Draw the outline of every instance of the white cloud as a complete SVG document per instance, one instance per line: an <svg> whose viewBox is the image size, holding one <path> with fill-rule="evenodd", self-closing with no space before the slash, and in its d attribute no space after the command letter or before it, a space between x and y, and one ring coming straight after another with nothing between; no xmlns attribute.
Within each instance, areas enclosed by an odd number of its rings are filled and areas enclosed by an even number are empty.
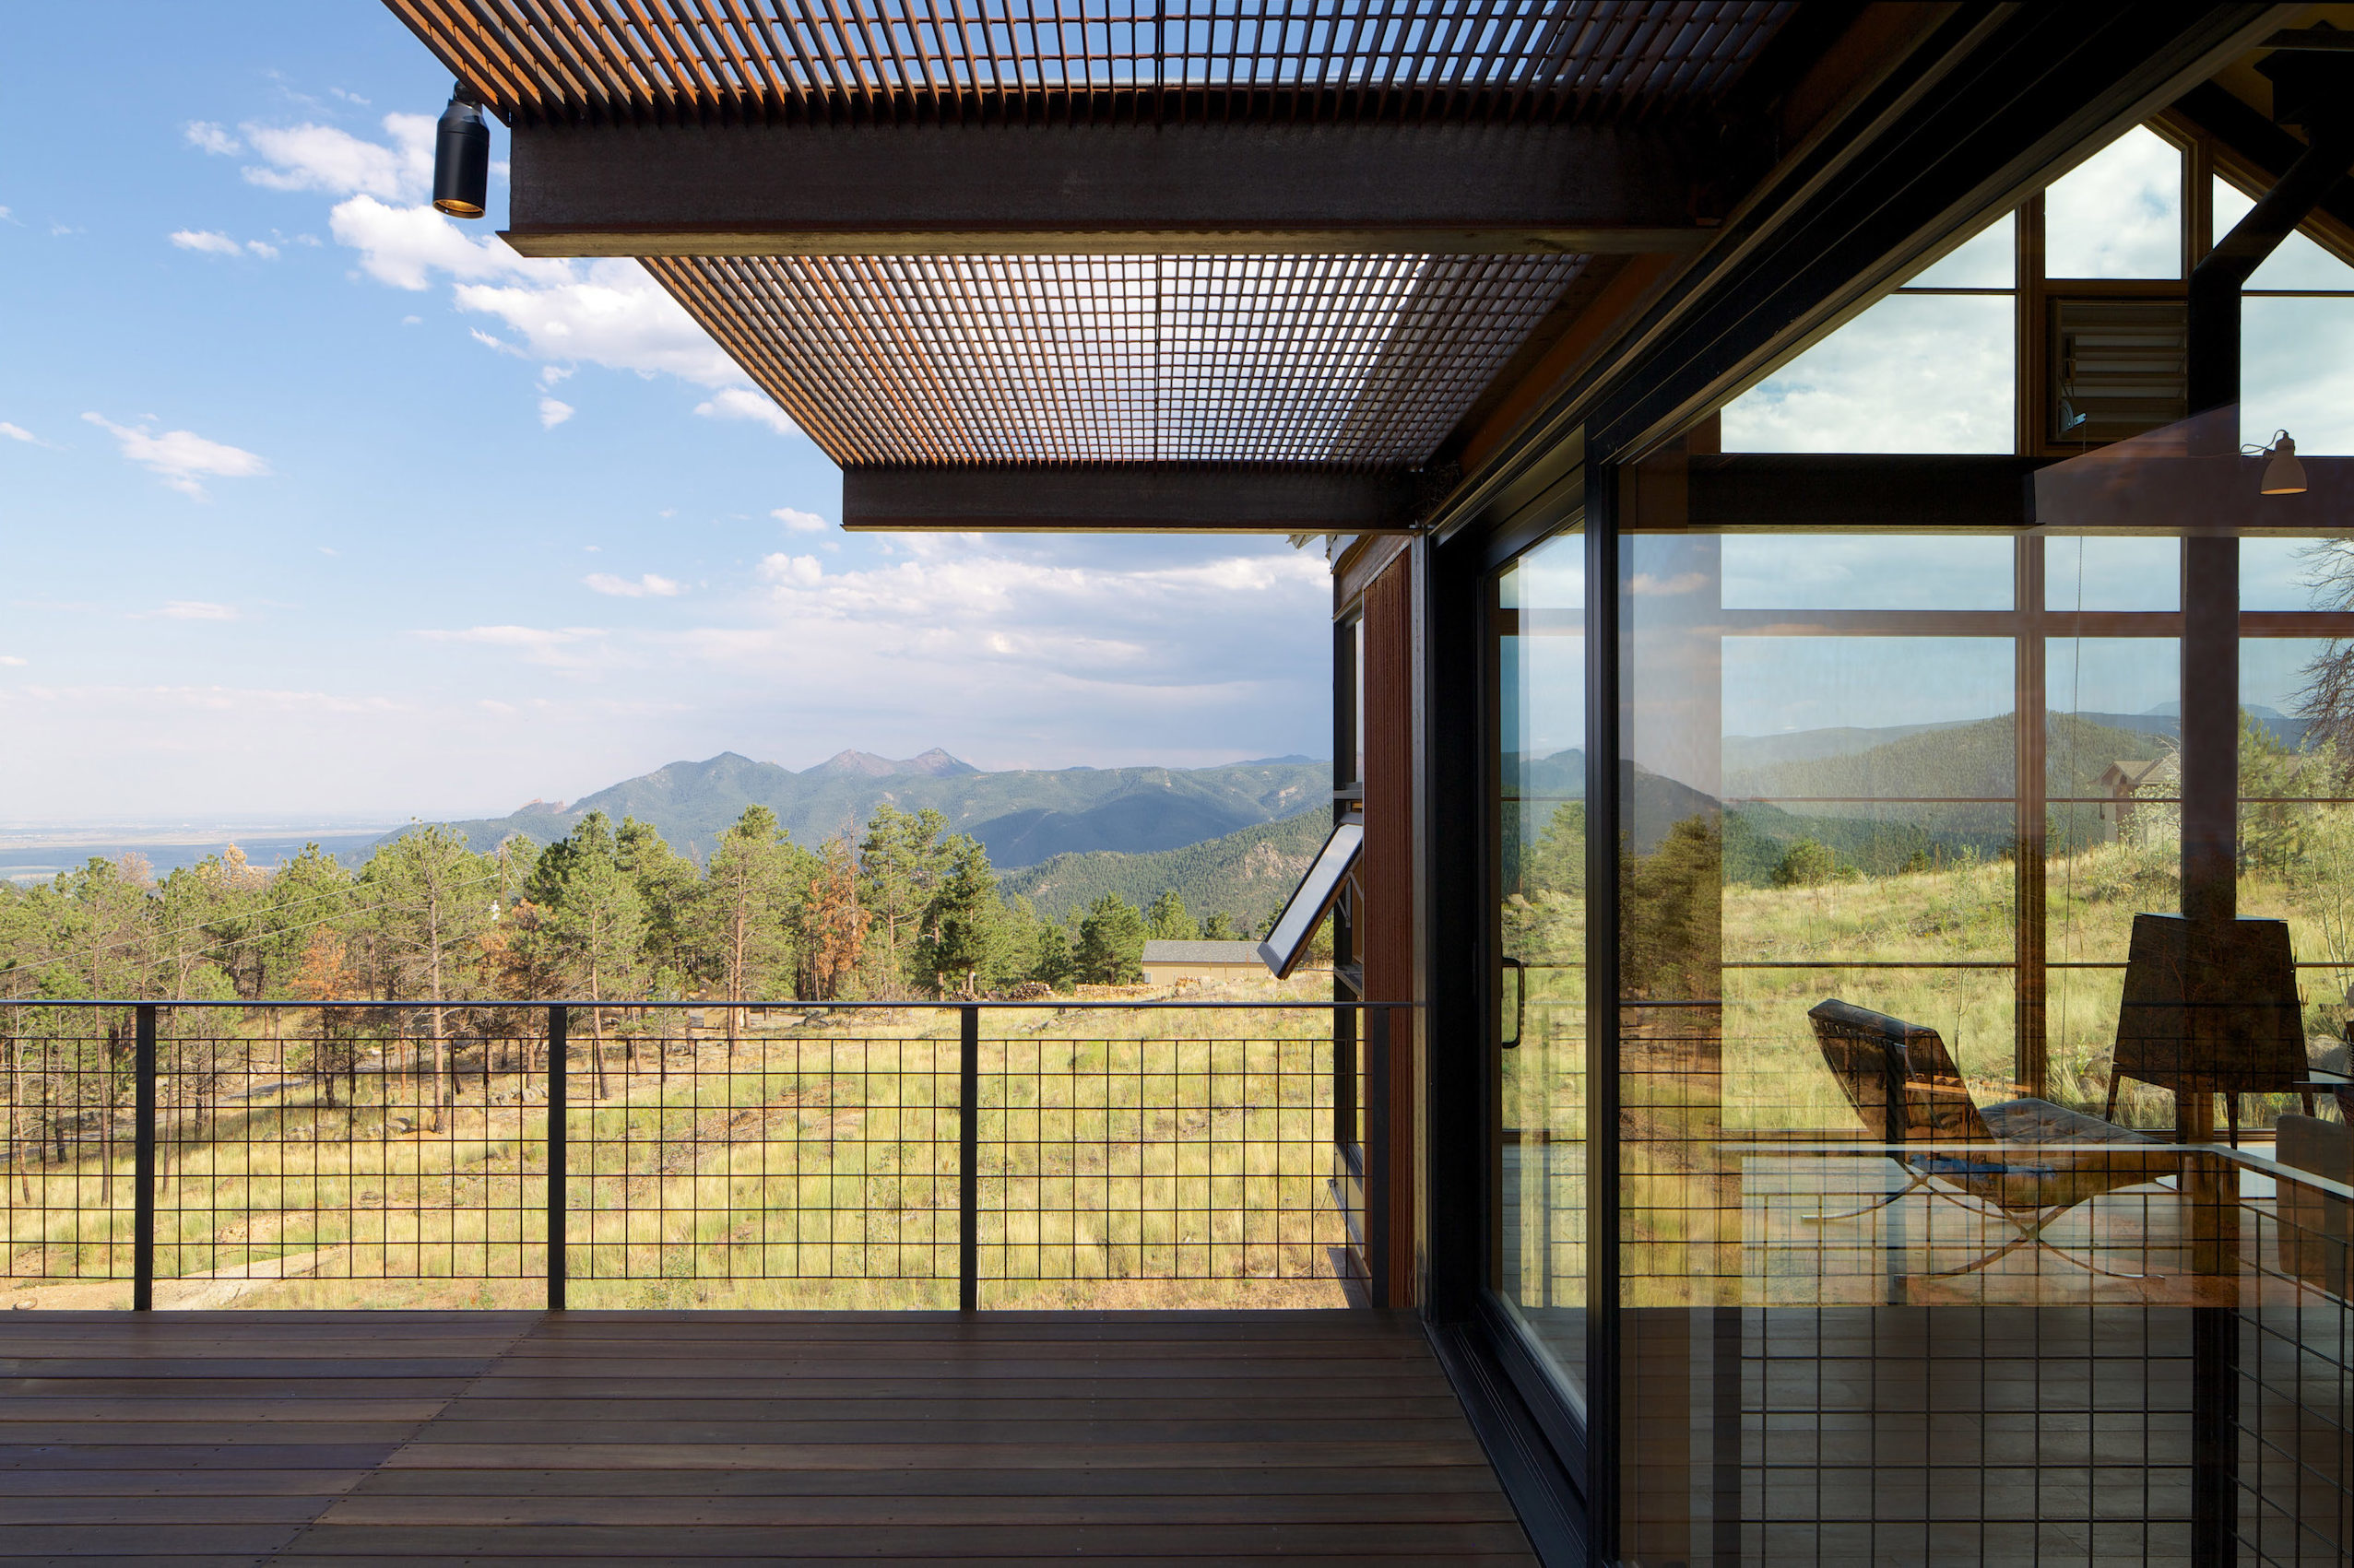
<svg viewBox="0 0 2354 1568"><path fill-rule="evenodd" d="M229 621L240 619L234 607L207 601L176 600L168 602L156 613L165 619L191 620Z"/></svg>
<svg viewBox="0 0 2354 1568"><path fill-rule="evenodd" d="M602 572L588 575L583 579L584 584L597 593L609 595L631 597L671 597L680 594L683 590L678 582L651 573L645 574L634 581Z"/></svg>
<svg viewBox="0 0 2354 1568"><path fill-rule="evenodd" d="M539 399L538 407L540 421L544 428L552 428L571 419L575 411L574 407L551 396L544 396Z"/></svg>
<svg viewBox="0 0 2354 1568"><path fill-rule="evenodd" d="M1709 585L1710 579L1701 572L1687 572L1663 578L1649 573L1637 573L1630 584L1631 591L1637 596L1675 596L1696 592Z"/></svg>
<svg viewBox="0 0 2354 1568"><path fill-rule="evenodd" d="M170 430L160 435L148 427L128 428L112 423L96 412L85 412L83 419L116 437L123 457L155 471L169 487L201 500L206 494L198 476L223 477L266 477L272 472L266 461L252 452L205 439L186 430Z"/></svg>
<svg viewBox="0 0 2354 1568"><path fill-rule="evenodd" d="M568 671L579 671L590 662L586 656L607 638L606 631L597 628L539 628L516 625L494 625L450 630L420 630L413 634L424 641L505 649L518 653L526 662Z"/></svg>
<svg viewBox="0 0 2354 1568"><path fill-rule="evenodd" d="M515 625L495 625L455 630L420 630L414 635L432 641L533 649L554 647L605 636L605 631L596 628L541 629Z"/></svg>
<svg viewBox="0 0 2354 1568"><path fill-rule="evenodd" d="M705 417L746 419L765 424L780 434L794 434L798 430L777 404L765 395L747 388L730 387L716 394L710 399L697 406L693 412Z"/></svg>
<svg viewBox="0 0 2354 1568"><path fill-rule="evenodd" d="M183 230L172 232L169 237L173 246L199 253L230 256L252 255L267 260L277 260L281 253L277 246L259 241L240 242L225 233L218 231Z"/></svg>
<svg viewBox="0 0 2354 1568"><path fill-rule="evenodd" d="M821 583L823 574L821 563L812 556L789 556L775 552L763 558L755 571L762 581L799 588L814 588Z"/></svg>
<svg viewBox="0 0 2354 1568"><path fill-rule="evenodd" d="M177 247L202 253L235 256L243 253L238 242L224 233L214 231L195 231L183 230L170 234L171 242Z"/></svg>
<svg viewBox="0 0 2354 1568"><path fill-rule="evenodd" d="M824 519L817 514L787 507L773 510L771 516L785 526L789 533L810 533L822 531L826 526Z"/></svg>
<svg viewBox="0 0 2354 1568"><path fill-rule="evenodd" d="M563 263L530 263L492 240L473 240L428 205L392 205L362 192L337 205L330 212L329 230L337 242L361 253L361 268L380 282L413 291L428 289L435 270L467 280L519 274L562 277L567 272Z"/></svg>
<svg viewBox="0 0 2354 1568"><path fill-rule="evenodd" d="M2014 327L2008 297L1895 295L1881 301L1727 406L1722 416L1723 446L1727 452L2004 453L2014 446L2012 371Z"/></svg>
<svg viewBox="0 0 2354 1568"><path fill-rule="evenodd" d="M498 285L462 282L454 293L460 309L497 317L525 339L532 355L549 360L586 362L644 373L668 373L698 384L718 387L741 379L741 371L662 288L633 260L601 259L580 264L515 260L530 282Z"/></svg>
<svg viewBox="0 0 2354 1568"><path fill-rule="evenodd" d="M394 113L382 122L394 146L364 140L338 128L313 124L286 127L243 125L245 139L266 165L245 167L244 178L258 186L285 191L321 191L338 195L365 195L391 202L414 201L430 190L435 123L431 116Z"/></svg>
<svg viewBox="0 0 2354 1568"><path fill-rule="evenodd" d="M242 144L221 125L212 123L197 121L189 123L183 129L183 136L188 144L207 153L224 156L235 154L242 149Z"/></svg>
<svg viewBox="0 0 2354 1568"><path fill-rule="evenodd" d="M7 655L0 655L0 666L14 667L27 667L29 661L19 656Z"/></svg>
<svg viewBox="0 0 2354 1568"><path fill-rule="evenodd" d="M29 444L42 445L46 444L28 430L15 424L6 421L0 421L0 437Z"/></svg>

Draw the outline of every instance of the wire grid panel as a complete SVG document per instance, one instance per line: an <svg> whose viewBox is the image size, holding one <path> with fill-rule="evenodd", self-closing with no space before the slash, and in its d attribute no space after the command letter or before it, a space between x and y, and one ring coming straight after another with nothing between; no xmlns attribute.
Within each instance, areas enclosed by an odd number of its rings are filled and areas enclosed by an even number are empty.
<svg viewBox="0 0 2354 1568"><path fill-rule="evenodd" d="M2242 1561L2273 1568L2299 1568L2354 1561L2354 1197L2343 1183L2299 1179L2284 1172L2269 1185L2242 1175L2243 1244L2236 1407L2239 1433L2237 1536ZM2253 1190L2266 1184L2276 1190L2266 1197Z"/></svg>
<svg viewBox="0 0 2354 1568"><path fill-rule="evenodd" d="M193 1281L337 1280L425 1282L433 1303L450 1284L539 1279L545 1272L547 1064L542 1008L472 1011L403 1007L311 1013L272 1010L243 1019L236 1009L161 1009L158 1028L156 1251L159 1305L185 1304ZM299 1285L224 1287L220 1305L250 1291L259 1302L306 1293Z"/></svg>
<svg viewBox="0 0 2354 1568"><path fill-rule="evenodd" d="M1051 1280L1239 1281L1333 1278L1333 1254L1346 1239L1331 1191L1331 1040L1321 1038L986 1039L981 1047L979 1271L986 1289Z"/></svg>
<svg viewBox="0 0 2354 1568"><path fill-rule="evenodd" d="M1790 16L1789 0L1117 0L1075 8L1044 0L868 0L745 6L739 0L653 0L622 7L601 0L390 0L391 6L444 63L503 114L526 119L621 120L858 118L1117 120L1379 118L1384 119L1617 119L1714 101Z"/></svg>
<svg viewBox="0 0 2354 1568"><path fill-rule="evenodd" d="M675 1013L609 1025L601 1092L595 1036L582 1011L570 1029L567 1269L572 1281L675 1281L680 1304L693 1304L692 1281L895 1281L939 1285L940 1304L952 1304L958 1270L959 1046L955 1038L778 1037L741 1031L732 1046L723 1033L679 1032ZM833 1299L779 1293L808 1305Z"/></svg>
<svg viewBox="0 0 2354 1568"><path fill-rule="evenodd" d="M12 1279L47 1283L127 1279L133 1275L135 1037L133 1009L51 1008L0 1005L0 1102L6 1105L5 1145L0 1150L0 1243L6 1245L6 1275Z"/></svg>
<svg viewBox="0 0 2354 1568"><path fill-rule="evenodd" d="M1425 461L1577 275L1584 257L1392 255L1116 255L646 258L645 265L835 462L846 466L1209 460L1370 467Z"/></svg>

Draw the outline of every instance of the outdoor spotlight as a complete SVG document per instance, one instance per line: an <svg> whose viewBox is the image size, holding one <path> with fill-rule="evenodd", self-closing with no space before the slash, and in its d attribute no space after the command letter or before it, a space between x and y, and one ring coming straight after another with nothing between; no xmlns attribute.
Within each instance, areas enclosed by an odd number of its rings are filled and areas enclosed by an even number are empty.
<svg viewBox="0 0 2354 1568"><path fill-rule="evenodd" d="M438 123L432 203L440 213L461 218L479 218L484 215L487 195L490 135L475 95L460 82Z"/></svg>
<svg viewBox="0 0 2354 1568"><path fill-rule="evenodd" d="M2302 466L2296 454L2295 442L2285 430L2277 430L2273 443L2261 452L2267 460L2261 479L2260 493L2264 495L2286 495L2305 493L2308 487Z"/></svg>

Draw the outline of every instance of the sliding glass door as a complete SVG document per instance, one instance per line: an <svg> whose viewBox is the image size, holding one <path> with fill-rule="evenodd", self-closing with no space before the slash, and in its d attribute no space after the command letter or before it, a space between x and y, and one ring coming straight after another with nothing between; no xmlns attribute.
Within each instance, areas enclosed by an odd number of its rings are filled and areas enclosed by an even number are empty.
<svg viewBox="0 0 2354 1568"><path fill-rule="evenodd" d="M1558 1395L1582 1418L1585 1400L1586 1312L1586 939L1584 538L1575 530L1554 536L1511 562L1492 580L1489 615L1495 749L1491 887L1496 890L1488 949L1494 956L1496 1031L1496 1183L1500 1200L1494 1287Z"/></svg>

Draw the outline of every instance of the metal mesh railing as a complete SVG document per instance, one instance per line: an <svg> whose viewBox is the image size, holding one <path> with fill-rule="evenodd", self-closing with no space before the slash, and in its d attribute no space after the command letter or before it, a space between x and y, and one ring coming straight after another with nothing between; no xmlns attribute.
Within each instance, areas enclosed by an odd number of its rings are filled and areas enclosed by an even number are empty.
<svg viewBox="0 0 2354 1568"><path fill-rule="evenodd" d="M0 1004L7 1195L0 1209L0 1288L38 1291L30 1305L249 1305L804 1307L1294 1304L1343 1301L1343 1280L1365 1277L1333 1179L1338 1126L1332 1005L1273 1004L700 1008L525 1004L234 1006Z"/></svg>

